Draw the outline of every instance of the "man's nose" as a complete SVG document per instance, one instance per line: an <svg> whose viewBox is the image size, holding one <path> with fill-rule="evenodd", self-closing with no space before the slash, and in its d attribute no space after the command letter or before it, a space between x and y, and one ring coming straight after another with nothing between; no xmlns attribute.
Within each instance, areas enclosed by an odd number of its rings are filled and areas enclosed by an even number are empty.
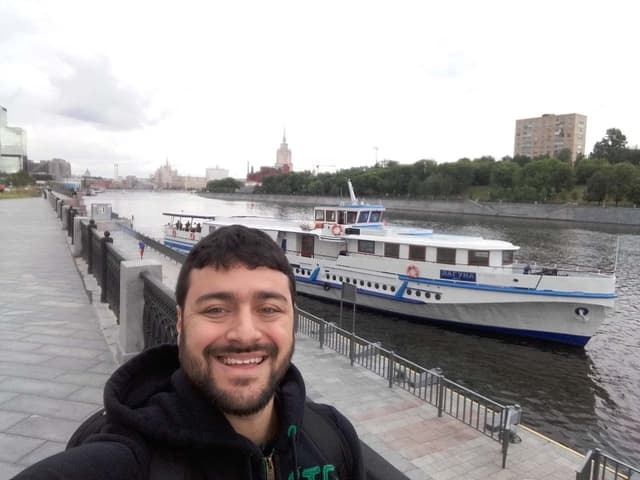
<svg viewBox="0 0 640 480"><path fill-rule="evenodd" d="M228 340L245 344L256 343L261 337L261 332L257 325L258 319L253 314L251 307L242 307L237 310L234 320L227 333Z"/></svg>

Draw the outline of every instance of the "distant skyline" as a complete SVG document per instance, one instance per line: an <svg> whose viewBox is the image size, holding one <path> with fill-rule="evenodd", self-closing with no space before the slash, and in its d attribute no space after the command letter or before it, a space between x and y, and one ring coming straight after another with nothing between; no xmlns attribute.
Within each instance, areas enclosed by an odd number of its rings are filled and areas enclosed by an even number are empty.
<svg viewBox="0 0 640 480"><path fill-rule="evenodd" d="M148 176L168 159L181 175L205 175L205 168L219 165L235 177L245 177L248 163L256 168L273 164L285 128L295 171L373 165L377 157L409 164L424 158L444 162L490 155L497 159L513 153L516 119L549 114L579 113L588 116L586 153L613 127L621 129L631 146L640 145L640 95L636 92L640 79L635 30L640 7L634 2L615 0L606 2L542 0L534 3L462 0L454 2L394 1L293 1L182 2L62 0L3 0L0 6L0 104L8 109L8 124L26 129L30 160L67 159L77 175L89 169L92 174L110 177L117 162L120 175Z"/></svg>

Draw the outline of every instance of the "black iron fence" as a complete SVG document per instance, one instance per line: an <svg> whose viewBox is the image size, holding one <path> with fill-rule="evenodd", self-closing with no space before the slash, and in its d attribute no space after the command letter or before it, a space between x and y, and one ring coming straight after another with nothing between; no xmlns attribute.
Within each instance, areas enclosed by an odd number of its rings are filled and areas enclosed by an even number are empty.
<svg viewBox="0 0 640 480"><path fill-rule="evenodd" d="M144 283L143 295L144 297L143 320L144 347L145 349L165 343L176 343L177 336L176 325L177 316L175 295L173 291L164 285L161 280L155 278L147 272L144 272L140 275Z"/></svg>
<svg viewBox="0 0 640 480"><path fill-rule="evenodd" d="M101 301L108 303L109 307L114 313L119 325L120 317L120 271L121 262L126 260L113 246L112 242L107 242L105 237L102 243L103 269L101 273L103 277L102 296Z"/></svg>
<svg viewBox="0 0 640 480"><path fill-rule="evenodd" d="M640 479L640 469L634 467L616 459L598 449L588 451L581 469L576 474L576 480L633 480Z"/></svg>

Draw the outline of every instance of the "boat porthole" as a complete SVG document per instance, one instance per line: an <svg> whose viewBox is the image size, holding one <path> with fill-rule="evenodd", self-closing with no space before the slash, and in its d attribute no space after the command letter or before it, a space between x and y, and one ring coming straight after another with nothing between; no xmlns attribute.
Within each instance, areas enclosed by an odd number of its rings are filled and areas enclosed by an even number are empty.
<svg viewBox="0 0 640 480"><path fill-rule="evenodd" d="M411 289L406 289L406 293L407 295L411 295L412 292Z"/></svg>
<svg viewBox="0 0 640 480"><path fill-rule="evenodd" d="M375 288L378 289L379 289L379 284L377 283L375 283Z"/></svg>
<svg viewBox="0 0 640 480"><path fill-rule="evenodd" d="M385 284L383 284L382 288L385 292L387 289L387 285Z"/></svg>
<svg viewBox="0 0 640 480"><path fill-rule="evenodd" d="M371 282L367 282L367 287L371 287L372 283L371 285Z"/></svg>
<svg viewBox="0 0 640 480"><path fill-rule="evenodd" d="M440 295L439 293L435 295L435 299L438 300L442 299L441 298L441 293Z"/></svg>
<svg viewBox="0 0 640 480"><path fill-rule="evenodd" d="M360 280L360 285L363 286L364 286L364 281L362 280Z"/></svg>
<svg viewBox="0 0 640 480"><path fill-rule="evenodd" d="M298 273L299 275L300 271L297 267L295 271L297 275Z"/></svg>
<svg viewBox="0 0 640 480"><path fill-rule="evenodd" d="M340 283L341 282L343 282L343 278L341 275L339 278Z"/></svg>
<svg viewBox="0 0 640 480"><path fill-rule="evenodd" d="M395 286L391 286L390 288L391 292L395 292L396 289Z"/></svg>
<svg viewBox="0 0 640 480"><path fill-rule="evenodd" d="M358 281L357 283L357 279L354 278L353 280L353 284L356 285L357 285Z"/></svg>
<svg viewBox="0 0 640 480"><path fill-rule="evenodd" d="M425 296L428 300L431 296L432 295L428 292L427 293L426 291Z"/></svg>
<svg viewBox="0 0 640 480"><path fill-rule="evenodd" d="M421 292L420 291L416 291L416 296L419 297L421 296Z"/></svg>
<svg viewBox="0 0 640 480"><path fill-rule="evenodd" d="M332 277L334 281L336 280L336 276L334 274L333 277Z"/></svg>
<svg viewBox="0 0 640 480"><path fill-rule="evenodd" d="M346 283L350 283L350 279L348 276L345 281Z"/></svg>
<svg viewBox="0 0 640 480"><path fill-rule="evenodd" d="M330 274L326 274L326 279L330 279Z"/></svg>

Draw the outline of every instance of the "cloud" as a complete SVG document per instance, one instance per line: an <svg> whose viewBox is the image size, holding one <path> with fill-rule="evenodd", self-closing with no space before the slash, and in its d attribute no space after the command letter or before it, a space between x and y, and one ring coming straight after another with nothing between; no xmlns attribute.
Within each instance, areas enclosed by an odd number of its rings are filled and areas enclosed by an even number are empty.
<svg viewBox="0 0 640 480"><path fill-rule="evenodd" d="M155 123L149 112L151 103L150 96L119 80L115 77L108 59L102 55L88 59L71 57L62 59L71 73L51 75L49 79L54 93L54 98L49 106L50 112L84 123L88 123L105 130L128 130L140 128Z"/></svg>

